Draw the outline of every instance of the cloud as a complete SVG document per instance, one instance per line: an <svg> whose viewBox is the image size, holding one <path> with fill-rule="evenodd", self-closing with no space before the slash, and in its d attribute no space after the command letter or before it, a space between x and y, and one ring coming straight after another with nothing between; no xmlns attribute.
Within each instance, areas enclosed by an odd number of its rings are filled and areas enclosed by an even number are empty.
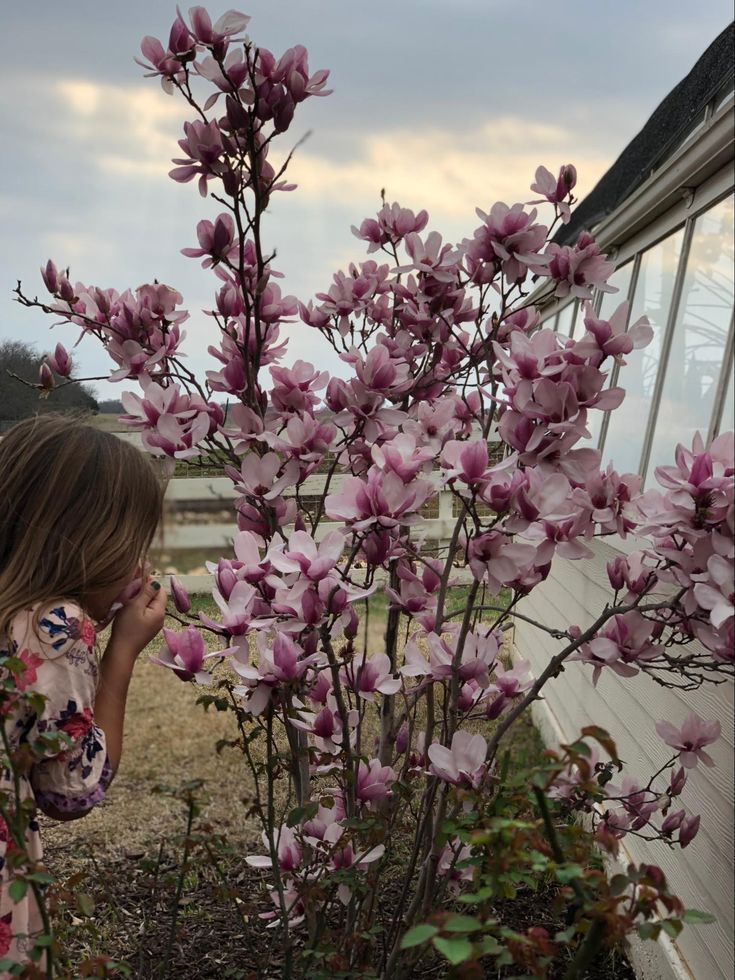
<svg viewBox="0 0 735 980"><path fill-rule="evenodd" d="M352 136L353 153L345 157L297 151L289 173L299 186L299 198L373 210L384 186L388 197L415 208L426 207L436 219L470 217L476 206L485 208L498 199L511 203L531 197L529 186L540 162L554 170L564 162L575 162L580 176L578 191L583 197L611 163L608 156L587 148L581 150L579 130L509 114L479 121L475 127L456 130L439 126L367 132L357 129ZM119 177L151 179L163 177L175 152L182 121L182 107L157 88L96 83L88 80L66 79L56 82L55 92L66 108L72 135L90 147L92 163L103 173Z"/></svg>
<svg viewBox="0 0 735 980"><path fill-rule="evenodd" d="M66 107L65 121L73 138L92 147L92 161L102 172L117 176L142 177L165 177L168 162L178 149L176 141L181 129L183 107L160 89L150 85L123 86L76 79L61 79L54 84L56 98Z"/></svg>
<svg viewBox="0 0 735 980"><path fill-rule="evenodd" d="M611 163L608 156L587 151L575 152L580 142L580 136L562 127L509 115L486 121L470 131L455 132L442 128L369 133L358 139L355 157L338 161L304 152L295 157L290 173L303 195L351 204L366 203L372 211L383 186L389 200L398 199L404 206L427 209L436 218L460 218L473 214L475 206L486 208L497 200L514 203L534 196L529 189L537 166L542 163L554 171L563 163L575 162L580 178L577 193L584 197Z"/></svg>

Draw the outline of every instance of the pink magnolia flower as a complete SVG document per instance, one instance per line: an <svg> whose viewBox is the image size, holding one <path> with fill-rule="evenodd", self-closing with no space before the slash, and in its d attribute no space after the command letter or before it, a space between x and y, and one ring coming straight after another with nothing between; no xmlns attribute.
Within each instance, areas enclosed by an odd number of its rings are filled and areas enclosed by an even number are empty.
<svg viewBox="0 0 735 980"><path fill-rule="evenodd" d="M174 81L179 82L184 76L183 61L189 60L186 56L189 52L193 57L194 51L193 41L189 38L187 30L178 17L172 29L168 50L164 50L163 46L157 38L150 36L144 37L141 43L141 51L146 61L135 58L136 63L149 70L145 77L152 77L161 76L161 85L165 92L172 94L174 90ZM184 27L187 37L187 49L177 50L181 45L180 24Z"/></svg>
<svg viewBox="0 0 735 980"><path fill-rule="evenodd" d="M247 647L241 648L231 662L234 670L246 683L244 692L247 696L245 709L254 715L261 714L267 706L274 692L278 687L290 685L303 677L312 665L318 662L319 658L317 654L305 655L303 649L284 632L278 632L271 644L263 632L258 635L257 644L259 655L258 667L252 666L249 662L249 651Z"/></svg>
<svg viewBox="0 0 735 980"><path fill-rule="evenodd" d="M629 307L629 302L621 303L607 321L595 317L591 304L585 304L584 317L585 334L580 340L575 342L572 349L577 357L592 358L600 354L604 357L611 357L619 363L624 363L622 355L628 354L633 350L648 346L653 338L653 330L647 317L643 316L626 330Z"/></svg>
<svg viewBox="0 0 735 980"><path fill-rule="evenodd" d="M198 257L207 256L201 266L208 268L217 265L221 262L233 259L237 251L237 246L235 242L235 224L231 215L225 213L218 216L214 222L203 220L197 224L197 235L200 248L182 248L182 254L188 257Z"/></svg>
<svg viewBox="0 0 735 980"><path fill-rule="evenodd" d="M230 10L223 14L213 25L207 10L202 6L195 6L189 9L189 14L192 34L199 43L208 46L214 46L241 33L247 26L250 21L250 17L234 10Z"/></svg>
<svg viewBox="0 0 735 980"><path fill-rule="evenodd" d="M635 831L640 830L649 823L651 816L659 810L659 799L656 793L651 790L643 788L633 779L626 776L623 780L622 785L618 787L611 783L607 784L606 791L609 798L619 801L623 809L629 817L628 829Z"/></svg>
<svg viewBox="0 0 735 980"><path fill-rule="evenodd" d="M144 394L142 399L131 392L123 392L121 399L127 414L120 419L133 428L142 430L142 441L147 450L154 456L168 455L180 460L201 455L197 445L209 435L213 419L209 411L209 406L201 398L182 393L178 385L172 384L164 386L150 380L142 382Z"/></svg>
<svg viewBox="0 0 735 980"><path fill-rule="evenodd" d="M288 719L294 727L313 735L316 748L323 753L335 755L343 751L344 745L344 728L336 700L328 688L324 706L317 714L299 709L296 717ZM349 729L348 738L350 746L356 745L359 712L353 709L347 712L347 721ZM327 671L322 671L318 677L327 681ZM314 699L315 686L309 693L309 698Z"/></svg>
<svg viewBox="0 0 735 980"><path fill-rule="evenodd" d="M327 851L330 868L335 871L340 871L355 867L362 870L368 865L383 857L385 851L385 845L381 844L362 850L354 845L351 839L343 840L348 836L348 831L335 821L326 828L322 842L323 849ZM351 889L345 884L340 884L337 890L338 897L344 904L348 904L351 898Z"/></svg>
<svg viewBox="0 0 735 980"><path fill-rule="evenodd" d="M45 357L46 362L54 373L62 377L70 377L72 368L72 359L62 344L58 343L56 346L53 355L48 353Z"/></svg>
<svg viewBox="0 0 735 980"><path fill-rule="evenodd" d="M571 215L570 206L566 199L570 197L577 180L576 168L571 164L561 166L557 179L545 166L538 166L535 175L535 180L530 189L535 192L542 195L542 200L535 200L527 203L531 205L547 202L555 204L564 224L569 222Z"/></svg>
<svg viewBox="0 0 735 980"><path fill-rule="evenodd" d="M415 437L405 433L400 433L391 439L379 445L374 445L371 449L371 455L375 465L385 472L394 472L399 476L404 484L408 484L418 475L427 471L429 462L435 458L432 450L427 448L419 448Z"/></svg>
<svg viewBox="0 0 735 980"><path fill-rule="evenodd" d="M157 655L150 658L151 662L171 669L184 681L194 680L199 684L211 684L211 674L203 669L204 661L212 657L222 656L220 652L207 654L205 643L201 633L196 627L189 626L182 632L176 632L164 627L164 642Z"/></svg>
<svg viewBox="0 0 735 980"><path fill-rule="evenodd" d="M694 588L694 594L700 606L710 612L710 620L713 626L718 629L735 615L735 570L733 566L733 561L716 554L709 558L707 565L707 577L701 576L704 581L698 581Z"/></svg>
<svg viewBox="0 0 735 980"><path fill-rule="evenodd" d="M303 853L301 844L298 838L296 829L291 828L284 824L279 828L275 843L276 845L278 865L283 874L290 875L297 871L301 866ZM252 855L246 856L246 862L250 867L268 869L272 868L272 860L270 854L265 855ZM266 849L270 848L268 836L264 831L261 836Z"/></svg>
<svg viewBox="0 0 735 980"><path fill-rule="evenodd" d="M496 271L500 269L509 283L523 282L529 272L541 272L549 260L539 253L546 240L547 227L535 223L536 209L526 213L522 204L515 204L511 207L501 202L493 205L488 215L479 209L475 211L483 223L474 233L474 239L464 242L470 273L474 281L479 283L491 281Z"/></svg>
<svg viewBox="0 0 735 980"><path fill-rule="evenodd" d="M669 722L661 721L656 724L656 730L664 742L680 753L680 761L682 766L688 769L695 768L698 760L710 767L714 766L714 760L704 751L704 747L720 739L721 726L719 721L707 721L692 712L679 729Z"/></svg>
<svg viewBox="0 0 735 980"><path fill-rule="evenodd" d="M389 242L396 244L408 234L422 231L428 222L428 214L424 209L416 214L408 209L401 208L396 202L391 205L384 205L378 213L377 219L367 219L362 222L359 229L352 225L352 233L357 237L369 243L368 252L373 252Z"/></svg>
<svg viewBox="0 0 735 980"><path fill-rule="evenodd" d="M432 485L426 481L417 479L407 484L394 472L383 473L375 467L371 467L366 481L356 477L344 478L339 492L328 495L325 501L326 513L331 517L346 521L356 530L364 530L374 525L389 528L414 522L413 514L420 508L433 491Z"/></svg>
<svg viewBox="0 0 735 980"><path fill-rule="evenodd" d="M445 471L445 479L451 483L459 479L471 486L479 483L485 476L488 466L488 446L486 441L482 440L459 441L449 440L443 447L441 457L442 466Z"/></svg>
<svg viewBox="0 0 735 980"><path fill-rule="evenodd" d="M475 578L479 580L487 579L489 591L493 595L499 594L502 588L522 576L534 562L536 555L536 550L533 546L513 541L509 536L499 531L493 531L471 539L468 550L469 564Z"/></svg>
<svg viewBox="0 0 735 980"><path fill-rule="evenodd" d="M652 642L653 623L635 609L627 613L617 615L611 618L598 636L571 655L569 659L593 664L593 684L596 685L603 668L608 667L621 677L631 677L638 673L639 665L658 658L661 648Z"/></svg>
<svg viewBox="0 0 735 980"><path fill-rule="evenodd" d="M607 285L607 281L615 269L614 263L607 260L590 234L584 231L579 236L574 247L561 246L553 242L547 246L545 256L549 267L542 269L541 274L549 277L556 282L555 296L560 298L570 295L585 299L592 299L593 289L605 292L613 292L615 288Z"/></svg>
<svg viewBox="0 0 735 980"><path fill-rule="evenodd" d="M257 625L252 623L255 613L253 608L259 596L255 588L249 582L237 580L226 598L217 588L213 589L212 595L222 613L222 628L233 636L242 636L251 628L264 628L260 621ZM206 618L200 616L206 625L219 625Z"/></svg>
<svg viewBox="0 0 735 980"><path fill-rule="evenodd" d="M281 459L275 452L268 452L261 456L252 451L243 459L240 472L231 467L226 467L225 472L234 481L236 490L244 494L260 498L265 501L271 501L280 496L285 489L295 484L298 477L298 462L292 459L283 464Z"/></svg>
<svg viewBox="0 0 735 980"><path fill-rule="evenodd" d="M512 668L506 669L499 663L495 664L493 682L487 690L488 702L486 712L488 718L493 719L498 717L512 702L516 698L530 689L534 682L530 662L526 660L519 660ZM494 692L496 696L492 698Z"/></svg>
<svg viewBox="0 0 735 980"><path fill-rule="evenodd" d="M455 732L450 748L435 741L428 747L428 757L431 763L429 768L431 773L452 784L477 788L483 779L487 768L485 760L487 749L487 741L480 735L474 735L462 730Z"/></svg>
<svg viewBox="0 0 735 980"><path fill-rule="evenodd" d="M227 165L222 159L225 152L220 129L215 121L206 122L195 120L184 124L185 138L178 141L180 148L187 155L181 158L175 158L172 162L178 165L168 173L173 180L184 183L190 181L199 174L199 191L202 196L207 196L207 182L215 177L224 175L227 171Z"/></svg>
<svg viewBox="0 0 735 980"><path fill-rule="evenodd" d="M358 764L356 780L356 798L362 802L371 805L378 801L384 800L390 793L391 784L398 778L395 772L390 766L382 766L378 759L372 759L367 764L361 760Z"/></svg>
<svg viewBox="0 0 735 980"><path fill-rule="evenodd" d="M281 539L274 543L268 553L268 559L275 569L285 573L300 573L312 581L317 582L324 578L336 565L344 549L345 539L339 531L330 532L318 546L310 534L304 531L295 531L290 537L286 546Z"/></svg>
<svg viewBox="0 0 735 980"><path fill-rule="evenodd" d="M312 413L320 400L316 392L325 387L329 379L328 372L318 372L310 362L297 360L292 368L270 367L270 373L275 383L270 395L274 406L280 412L305 412Z"/></svg>
<svg viewBox="0 0 735 980"><path fill-rule="evenodd" d="M243 50L239 49L229 51L221 65L214 57L209 56L194 64L195 69L199 75L215 85L220 91L209 96L204 107L205 111L214 106L222 93L230 93L241 88L248 78L250 67Z"/></svg>
<svg viewBox="0 0 735 980"><path fill-rule="evenodd" d="M304 473L312 472L324 458L334 443L337 436L337 428L330 422L321 422L307 412L300 414L291 414L283 428L276 433L265 430L259 438L275 451L294 456L302 465Z"/></svg>
<svg viewBox="0 0 735 980"><path fill-rule="evenodd" d="M438 681L449 679L453 676L456 644L456 640L444 639L432 632L426 636L426 644L428 648L428 662L413 637L406 645L404 652L404 666L400 669L403 676L429 676ZM499 647L498 636L492 632L486 633L479 630L468 632L465 638L458 669L458 675L462 683L475 679L481 686L487 687L489 683L489 672L493 670L496 663Z"/></svg>
<svg viewBox="0 0 735 980"><path fill-rule="evenodd" d="M472 848L456 838L446 843L442 850L437 867L437 874L443 877L449 876L449 884L448 889L450 894L456 897L460 892L464 884L472 881L474 874L474 866L468 862L473 857Z"/></svg>
<svg viewBox="0 0 735 980"><path fill-rule="evenodd" d="M363 386L368 390L390 395L394 397L407 390L415 382L409 377L410 368L408 363L391 356L391 352L385 344L378 343L364 355L353 348L340 356L342 360L353 365L357 377Z"/></svg>
<svg viewBox="0 0 735 980"><path fill-rule="evenodd" d="M423 241L417 232L412 232L405 236L404 243L406 250L412 261L412 265L399 267L396 271L413 271L420 272L439 282L454 282L457 277L457 263L460 255L448 244L443 244L441 235L433 230Z"/></svg>
<svg viewBox="0 0 735 980"><path fill-rule="evenodd" d="M373 701L377 692L387 695L397 694L401 687L401 679L393 675L391 664L388 655L384 653L379 653L364 661L358 659L354 660L344 668L346 685L360 697L368 701Z"/></svg>

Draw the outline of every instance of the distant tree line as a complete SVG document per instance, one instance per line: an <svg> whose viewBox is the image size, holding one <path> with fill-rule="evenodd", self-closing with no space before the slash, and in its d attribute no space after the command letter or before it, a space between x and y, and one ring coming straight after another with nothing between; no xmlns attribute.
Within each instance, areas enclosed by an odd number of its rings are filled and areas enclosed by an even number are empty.
<svg viewBox="0 0 735 980"><path fill-rule="evenodd" d="M32 382L38 382L39 369L43 359L31 346L21 341L0 341L0 428L7 428L7 424L39 413L77 411L97 413L99 408L94 389L86 384L66 384L67 379L57 378L59 386L48 393L48 397L42 397L38 390L23 384L17 377Z"/></svg>

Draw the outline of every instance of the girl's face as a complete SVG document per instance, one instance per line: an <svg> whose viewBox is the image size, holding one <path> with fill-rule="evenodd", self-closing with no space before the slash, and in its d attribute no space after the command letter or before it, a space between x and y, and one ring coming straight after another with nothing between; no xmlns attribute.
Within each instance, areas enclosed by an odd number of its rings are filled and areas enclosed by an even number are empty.
<svg viewBox="0 0 735 980"><path fill-rule="evenodd" d="M131 582L142 574L141 565L137 564L130 569L128 573L112 584L103 588L89 591L84 598L84 604L87 611L94 621L100 622L107 618L111 607Z"/></svg>

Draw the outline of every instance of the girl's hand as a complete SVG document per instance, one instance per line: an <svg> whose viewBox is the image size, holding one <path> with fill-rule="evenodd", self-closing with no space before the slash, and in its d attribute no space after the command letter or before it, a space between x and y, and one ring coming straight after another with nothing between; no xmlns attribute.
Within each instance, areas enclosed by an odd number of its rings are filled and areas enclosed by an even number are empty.
<svg viewBox="0 0 735 980"><path fill-rule="evenodd" d="M135 658L160 631L164 623L167 597L159 582L149 578L138 594L118 611L113 622L110 644L111 647L124 649Z"/></svg>

